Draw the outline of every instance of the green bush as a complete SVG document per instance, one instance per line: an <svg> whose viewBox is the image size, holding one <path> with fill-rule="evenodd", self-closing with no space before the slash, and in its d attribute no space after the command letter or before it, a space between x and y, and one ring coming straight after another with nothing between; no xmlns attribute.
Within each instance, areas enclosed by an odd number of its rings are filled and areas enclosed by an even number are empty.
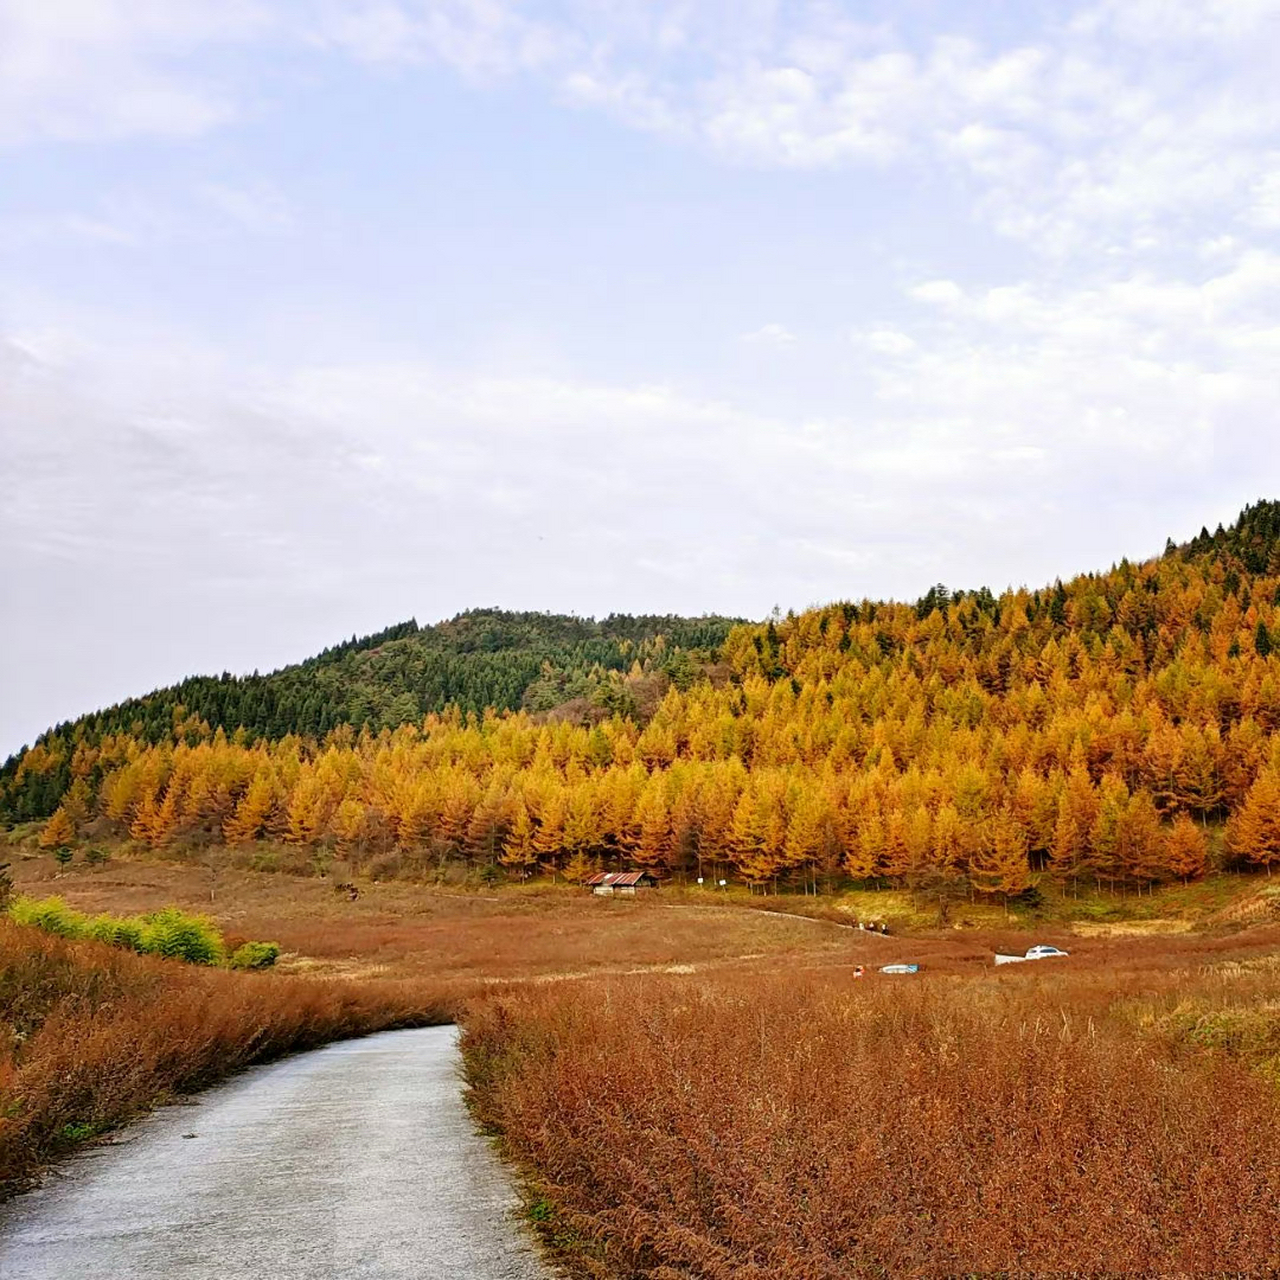
<svg viewBox="0 0 1280 1280"><path fill-rule="evenodd" d="M204 965L226 964L235 969L265 969L275 964L281 948L274 942L246 942L227 957L221 934L209 919L171 907L145 916L117 917L106 913L91 917L68 906L61 898L35 899L21 895L10 904L7 914L17 924L33 926L52 934L74 940L91 940L123 949Z"/></svg>
<svg viewBox="0 0 1280 1280"><path fill-rule="evenodd" d="M91 918L88 922L88 931L87 935L90 939L110 945L116 945L117 931L116 932L117 919L109 915L103 914Z"/></svg>
<svg viewBox="0 0 1280 1280"><path fill-rule="evenodd" d="M114 937L112 945L140 953L143 949L146 929L145 923L140 917L130 917L114 919Z"/></svg>
<svg viewBox="0 0 1280 1280"><path fill-rule="evenodd" d="M59 1129L58 1137L61 1142L68 1144L74 1144L82 1142L96 1136L102 1130L98 1124L92 1122L67 1123Z"/></svg>
<svg viewBox="0 0 1280 1280"><path fill-rule="evenodd" d="M7 913L15 923L37 927L51 934L74 940L91 940L126 949L142 951L146 924L141 917L115 917L105 913L91 917L70 907L59 897L38 899L22 896L13 901Z"/></svg>
<svg viewBox="0 0 1280 1280"><path fill-rule="evenodd" d="M95 940L123 949L141 952L146 929L145 921L138 917L115 917L105 914L92 918L89 922L89 936Z"/></svg>
<svg viewBox="0 0 1280 1280"><path fill-rule="evenodd" d="M219 963L223 956L222 938L214 926L206 918L187 914L176 908L168 908L145 917L141 949L144 953L185 960L189 963L211 965Z"/></svg>
<svg viewBox="0 0 1280 1280"><path fill-rule="evenodd" d="M34 926L52 934L69 939L81 939L89 936L89 921L83 914L71 908L59 897L36 899L20 895L9 907L9 915L16 923Z"/></svg>
<svg viewBox="0 0 1280 1280"><path fill-rule="evenodd" d="M229 968L238 969L263 969L275 965L280 953L280 947L275 942L255 942L251 941L243 944L232 953L228 961Z"/></svg>

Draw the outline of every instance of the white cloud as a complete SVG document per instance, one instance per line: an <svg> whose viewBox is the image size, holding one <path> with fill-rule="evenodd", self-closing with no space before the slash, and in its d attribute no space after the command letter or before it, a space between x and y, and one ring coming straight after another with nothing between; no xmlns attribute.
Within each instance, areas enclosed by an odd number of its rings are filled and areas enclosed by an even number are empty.
<svg viewBox="0 0 1280 1280"><path fill-rule="evenodd" d="M960 286L947 278L922 282L909 290L909 296L916 300L941 307L950 307L958 304L964 299L964 293Z"/></svg>
<svg viewBox="0 0 1280 1280"><path fill-rule="evenodd" d="M1142 43L1181 44L1205 42L1228 43L1255 39L1280 25L1280 4L1275 0L1106 0L1079 13L1072 24L1076 30L1093 34L1106 30L1126 39Z"/></svg>
<svg viewBox="0 0 1280 1280"><path fill-rule="evenodd" d="M384 0L344 0L316 5L309 25L312 39L372 63L409 64L432 60L444 62L470 78L481 80L562 65L566 57L581 51L581 43L570 28L541 22L526 17L518 5L492 0L433 0L429 3L401 5Z"/></svg>
<svg viewBox="0 0 1280 1280"><path fill-rule="evenodd" d="M1280 229L1280 152L1273 152L1269 158L1270 169L1257 178L1252 189L1253 201L1249 211L1248 220L1256 226L1271 230Z"/></svg>
<svg viewBox="0 0 1280 1280"><path fill-rule="evenodd" d="M282 193L272 185L262 182L249 187L207 181L198 187L196 195L221 215L250 233L272 232L287 229L294 224L294 215L289 203Z"/></svg>
<svg viewBox="0 0 1280 1280"><path fill-rule="evenodd" d="M185 137L200 134L234 117L234 97L226 88L177 67L182 57L201 47L256 38L270 25L266 14L250 0L226 0L222 2L155 0L0 0L0 145L47 140L107 140L138 135Z"/></svg>
<svg viewBox="0 0 1280 1280"><path fill-rule="evenodd" d="M858 337L868 350L878 355L897 357L906 355L914 351L917 345L913 339L898 329L888 328L878 328Z"/></svg>
<svg viewBox="0 0 1280 1280"><path fill-rule="evenodd" d="M1087 288L1022 285L971 291L935 320L926 316L912 335L916 348L902 360L871 365L884 420L921 439L932 427L932 444L954 457L984 456L1047 466L1061 492L1080 492L1091 481L1107 491L1187 486L1204 474L1233 475L1237 483L1275 485L1280 464L1280 438L1270 429L1275 362L1280 340L1273 303L1280 290L1280 255L1253 251L1200 281L1137 275Z"/></svg>
<svg viewBox="0 0 1280 1280"><path fill-rule="evenodd" d="M223 577L305 575L318 556L344 581L367 561L391 575L434 564L464 597L466 582L543 584L551 604L569 567L594 602L610 605L607 588L635 554L653 560L696 544L699 568L681 587L686 606L746 608L761 573L770 599L838 595L840 579L792 557L791 545L878 547L879 590L903 589L889 544L938 549L1029 577L1055 535L1043 529L1015 549L965 525L973 503L1012 526L1049 495L1072 511L1140 497L1158 513L1211 472L1228 488L1280 480L1280 438L1270 429L1280 334L1273 303L1280 286L1280 255L1249 250L1195 280L1138 274L1088 287L1041 285L927 289L948 305L918 312L914 324L861 329L851 351L872 394L868 410L820 416L758 413L734 399L693 395L673 384L449 372L427 361L345 361L244 375L219 352L119 334L108 340L57 325L8 343L0 423L8 423L6 491L20 498L5 511L4 543L18 555L75 547L88 564L133 557L156 567L214 550ZM751 530L767 528L782 537L761 568ZM532 533L552 539L560 559L537 561ZM460 527L475 545L453 566ZM756 332L768 343L788 332L776 323Z"/></svg>
<svg viewBox="0 0 1280 1280"><path fill-rule="evenodd" d="M1280 39L1280 7L1272 0L1115 0L1084 8L1007 47L982 38L978 13L948 8L944 26L913 42L885 23L851 23L838 6L740 5L731 15L672 2L595 4L569 0L536 11L499 0L378 4L329 10L324 39L361 57L388 62L442 61L471 78L528 75L573 105L605 110L633 127L694 142L733 162L794 169L884 163L949 164L978 183L976 209L997 229L1051 256L1104 250L1123 256L1172 247L1189 224L1208 216L1272 227L1274 195L1257 173L1280 130L1280 99L1268 54ZM1152 42L1173 52L1161 59L1144 56Z"/></svg>
<svg viewBox="0 0 1280 1280"><path fill-rule="evenodd" d="M742 341L749 343L782 347L793 345L797 342L797 336L780 323L772 322L764 325L760 328L742 335Z"/></svg>
<svg viewBox="0 0 1280 1280"><path fill-rule="evenodd" d="M1104 0L1027 30L1021 40L1001 42L984 33L980 9L950 8L928 34L911 36L894 26L904 15L885 7L883 20L851 21L839 4L777 5L767 0L690 5L681 0L548 0L539 6L507 0L238 0L216 5L204 0L51 0L45 4L0 0L0 141L199 133L234 117L255 87L203 77L186 55L234 42L321 47L376 66L446 65L475 83L522 76L569 105L608 112L628 126L694 144L735 163L798 169L894 163L952 169L955 182L974 182L972 210L1002 234L1020 239L1049 259L1106 252L1117 258L1172 251L1205 237L1204 220L1268 231L1280 221L1274 178L1280 97L1271 63L1280 35L1278 0Z"/></svg>

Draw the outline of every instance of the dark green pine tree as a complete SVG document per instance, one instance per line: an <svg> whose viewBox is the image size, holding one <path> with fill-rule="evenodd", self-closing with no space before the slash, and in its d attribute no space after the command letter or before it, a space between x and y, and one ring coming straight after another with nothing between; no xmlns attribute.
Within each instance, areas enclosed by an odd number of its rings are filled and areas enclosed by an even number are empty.
<svg viewBox="0 0 1280 1280"><path fill-rule="evenodd" d="M1058 626L1064 626L1067 621L1067 613L1066 608L1067 596L1062 583L1058 581L1055 585L1054 592L1049 604L1049 613L1051 621Z"/></svg>
<svg viewBox="0 0 1280 1280"><path fill-rule="evenodd" d="M1267 658L1273 650L1273 643L1264 621L1259 619L1256 627L1254 640L1255 648L1260 657Z"/></svg>

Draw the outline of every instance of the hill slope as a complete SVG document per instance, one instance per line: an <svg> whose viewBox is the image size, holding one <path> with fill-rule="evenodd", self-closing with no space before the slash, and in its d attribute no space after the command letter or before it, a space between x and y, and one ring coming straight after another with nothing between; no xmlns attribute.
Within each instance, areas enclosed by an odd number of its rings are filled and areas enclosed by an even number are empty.
<svg viewBox="0 0 1280 1280"><path fill-rule="evenodd" d="M443 627L346 647L273 677L278 706L333 705L367 730L282 736L295 721L257 721L263 740L217 733L209 716L175 721L177 692L156 695L156 720L125 731L120 711L58 731L6 768L0 800L16 818L58 808L43 839L51 846L84 831L112 829L151 843L281 839L318 858L379 859L416 871L453 857L522 871L628 861L667 871L713 866L755 882L837 875L937 884L939 891L1023 892L1036 868L1064 878L1145 884L1200 874L1212 854L1204 825L1227 822L1227 859L1261 867L1280 860L1280 504L1258 503L1229 528L1169 547L1162 557L1030 591L952 593L940 585L914 604L851 601L730 629L723 620L611 619L599 624L529 615L469 614ZM486 700L513 707L518 689L524 708L479 721L459 713ZM421 721L422 711L451 696L451 709Z"/></svg>
<svg viewBox="0 0 1280 1280"><path fill-rule="evenodd" d="M519 708L544 711L578 698L631 715L639 711L634 694L618 676L637 665L686 685L713 656L735 622L731 618L611 615L600 621L572 616L471 609L439 625L421 627L413 620L330 647L313 658L269 674L198 676L55 727L39 739L38 747L69 755L69 746L123 733L154 743L173 737L197 736L207 728L275 740L290 734L320 736L343 724L376 730L420 721L424 715L454 706L465 712ZM65 771L17 790L14 781L23 752L0 768L0 816L20 821L48 816L71 779Z"/></svg>

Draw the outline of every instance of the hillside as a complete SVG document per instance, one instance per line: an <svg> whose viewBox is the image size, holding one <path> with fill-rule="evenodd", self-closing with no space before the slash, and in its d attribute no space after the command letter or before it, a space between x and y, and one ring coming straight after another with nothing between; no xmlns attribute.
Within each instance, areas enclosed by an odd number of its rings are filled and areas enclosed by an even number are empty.
<svg viewBox="0 0 1280 1280"><path fill-rule="evenodd" d="M283 841L305 857L416 875L455 859L496 874L554 870L577 876L596 864L637 863L664 873L712 871L757 884L840 878L929 886L942 897L973 892L1018 895L1044 870L1066 883L1145 884L1196 877L1214 861L1262 868L1280 860L1280 504L1258 503L1229 528L1169 546L1162 557L1030 591L952 593L939 585L915 603L851 601L730 629L720 620L546 620L535 615L469 614L451 624L344 647L272 678L294 701L343 709L333 732L292 734L288 717L239 735L167 692L150 727L126 728L122 711L60 730L5 769L4 802L14 818L57 809L42 838L51 847L85 833L121 833L152 845ZM490 701L509 710L480 720L460 714ZM504 698L490 697L499 672L511 672ZM1225 826L1225 847L1205 833Z"/></svg>
<svg viewBox="0 0 1280 1280"><path fill-rule="evenodd" d="M544 712L577 699L630 715L640 714L635 683L619 678L637 666L683 685L694 679L733 626L733 619L614 615L604 619L493 610L471 610L438 625L421 627L413 620L327 648L315 657L269 674L198 676L57 726L41 737L36 747L67 759L74 744L123 733L154 744L175 737L196 739L207 730L241 731L250 740L291 735L322 736L342 724L377 730L420 721L424 715L454 706L465 712L525 708ZM0 767L0 817L20 821L49 816L71 780L68 772L30 774L27 786L14 786L22 753Z"/></svg>

